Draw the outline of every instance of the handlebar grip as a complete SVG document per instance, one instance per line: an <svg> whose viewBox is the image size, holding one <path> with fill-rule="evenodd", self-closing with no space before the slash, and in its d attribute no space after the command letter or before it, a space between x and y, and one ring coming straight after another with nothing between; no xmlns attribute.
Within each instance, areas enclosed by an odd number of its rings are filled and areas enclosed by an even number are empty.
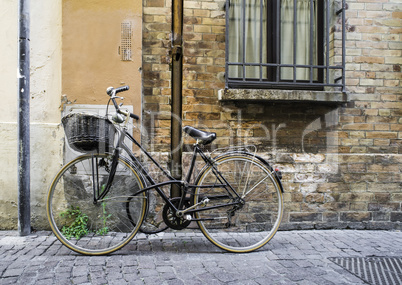
<svg viewBox="0 0 402 285"><path fill-rule="evenodd" d="M117 93L129 90L129 86L127 85L125 86L120 87L113 89L115 90L115 94L117 94Z"/></svg>
<svg viewBox="0 0 402 285"><path fill-rule="evenodd" d="M114 95L120 92L123 92L129 90L129 86L127 84L126 86L122 86L117 88L109 87L107 89L106 93L110 96ZM123 114L127 116L127 112L122 112L120 109L120 108L116 102L115 97L112 97L111 99L114 106L117 112ZM139 116L136 115L132 113L129 113L129 116L134 119L137 120L139 120Z"/></svg>
<svg viewBox="0 0 402 285"><path fill-rule="evenodd" d="M130 113L130 117L136 120L139 120L139 116L136 115L132 113Z"/></svg>
<svg viewBox="0 0 402 285"><path fill-rule="evenodd" d="M106 93L110 96L112 96L114 91L114 94L118 94L117 93L129 90L129 86L127 84L126 86L118 87L119 88L108 87L106 91Z"/></svg>

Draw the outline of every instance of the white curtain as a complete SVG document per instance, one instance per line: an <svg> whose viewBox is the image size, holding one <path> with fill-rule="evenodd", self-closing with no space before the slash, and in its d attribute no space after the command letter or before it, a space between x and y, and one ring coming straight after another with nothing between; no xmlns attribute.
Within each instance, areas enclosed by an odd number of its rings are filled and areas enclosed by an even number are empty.
<svg viewBox="0 0 402 285"><path fill-rule="evenodd" d="M296 28L296 64L305 65L311 64L310 57L310 48L313 48L313 65L317 64L316 55L316 24L316 8L314 7L314 14L313 36L313 47L310 47L310 4L311 6L310 0L297 0L297 4L296 15L297 19ZM281 47L280 52L281 64L294 64L294 0L281 0ZM296 68L296 80L310 80L310 68ZM281 67L281 80L293 80L294 75L293 68L287 67ZM314 71L313 76L316 77L316 71Z"/></svg>
<svg viewBox="0 0 402 285"><path fill-rule="evenodd" d="M273 47L274 43L267 43L267 17L268 13L266 3L273 0L231 0L229 12L229 62L262 64L267 62L267 50ZM313 47L310 47L310 0L296 0L297 7L296 11L297 15L296 36L296 64L306 65L317 64L316 55L316 7L313 8L314 21L313 40ZM280 0L280 64L294 64L294 0ZM267 68L258 66L245 66L245 79L259 79L261 74L262 79L267 78ZM229 68L229 78L243 78L243 66L230 65ZM310 68L296 68L296 80L310 80ZM293 67L282 67L280 70L280 80L293 80ZM313 58L312 63L310 60L310 48L313 48ZM313 73L313 79L316 79L316 70ZM277 15L274 10L270 15ZM313 0L313 6L317 0ZM243 6L245 10L243 15ZM263 10L261 14L261 7Z"/></svg>
<svg viewBox="0 0 402 285"><path fill-rule="evenodd" d="M266 0L245 0L245 12L244 10L245 19L243 19L243 0L230 0L229 21L229 62L248 63L258 64L263 63L267 63L267 24L266 20L267 15L266 6ZM260 66L246 66L245 71L245 78L260 79L260 69L262 72L262 78L266 78L266 68L260 68ZM231 66L229 69L229 77L234 78L243 78L243 68L240 66ZM261 14L261 6L263 10Z"/></svg>

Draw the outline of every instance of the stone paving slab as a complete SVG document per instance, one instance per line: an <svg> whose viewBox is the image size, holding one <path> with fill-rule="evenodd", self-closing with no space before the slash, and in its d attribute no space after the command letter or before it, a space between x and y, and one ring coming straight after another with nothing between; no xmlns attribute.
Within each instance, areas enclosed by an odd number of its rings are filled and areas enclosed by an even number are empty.
<svg viewBox="0 0 402 285"><path fill-rule="evenodd" d="M0 284L152 284L251 284L368 284L356 276L331 261L332 257L387 257L402 257L402 232L366 231L328 230L330 231L280 231L267 245L255 252L244 254L237 254L224 252L207 241L199 232L189 233L163 233L159 235L147 236L140 234L126 247L108 256L94 257L79 255L66 248L49 232L38 232L26 237L20 237L16 231L0 231Z"/></svg>

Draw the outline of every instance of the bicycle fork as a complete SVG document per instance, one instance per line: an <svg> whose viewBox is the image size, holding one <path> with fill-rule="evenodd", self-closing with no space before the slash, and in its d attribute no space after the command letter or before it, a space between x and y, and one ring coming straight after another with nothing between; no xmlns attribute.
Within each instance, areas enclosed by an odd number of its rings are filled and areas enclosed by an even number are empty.
<svg viewBox="0 0 402 285"><path fill-rule="evenodd" d="M120 150L119 146L123 144L124 136L118 133L117 142L118 142L113 152L112 159L112 163L110 169L107 164L103 159L98 162L93 155L92 158L92 167L93 189L93 203L96 204L100 200L104 199L110 190L112 183L114 179L117 168L119 158L120 154ZM99 168L103 166L108 173L109 173L108 178L106 184L99 185Z"/></svg>
<svg viewBox="0 0 402 285"><path fill-rule="evenodd" d="M114 179L117 167L119 155L119 149L116 148L114 152L112 160L112 164L110 168L108 167L107 162L105 162L103 158L99 161L93 155L91 161L92 165L93 193L93 203L97 205L98 201L104 199L110 190L112 183ZM99 169L103 166L108 173L109 173L108 178L106 184L100 184Z"/></svg>

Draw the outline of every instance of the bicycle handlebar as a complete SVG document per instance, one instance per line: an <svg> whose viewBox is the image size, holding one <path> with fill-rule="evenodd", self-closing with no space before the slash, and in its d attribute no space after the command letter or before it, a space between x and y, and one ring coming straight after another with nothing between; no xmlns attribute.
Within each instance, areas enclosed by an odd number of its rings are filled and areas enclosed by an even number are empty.
<svg viewBox="0 0 402 285"><path fill-rule="evenodd" d="M126 86L118 87L119 88L109 87L107 88L106 93L110 96L114 106L117 112L119 113L127 116L128 115L132 118L136 120L139 120L139 116L136 115L130 112L127 112L127 113L121 110L117 103L115 99L119 97L116 96L117 93L123 92L129 90L129 86L127 84Z"/></svg>

